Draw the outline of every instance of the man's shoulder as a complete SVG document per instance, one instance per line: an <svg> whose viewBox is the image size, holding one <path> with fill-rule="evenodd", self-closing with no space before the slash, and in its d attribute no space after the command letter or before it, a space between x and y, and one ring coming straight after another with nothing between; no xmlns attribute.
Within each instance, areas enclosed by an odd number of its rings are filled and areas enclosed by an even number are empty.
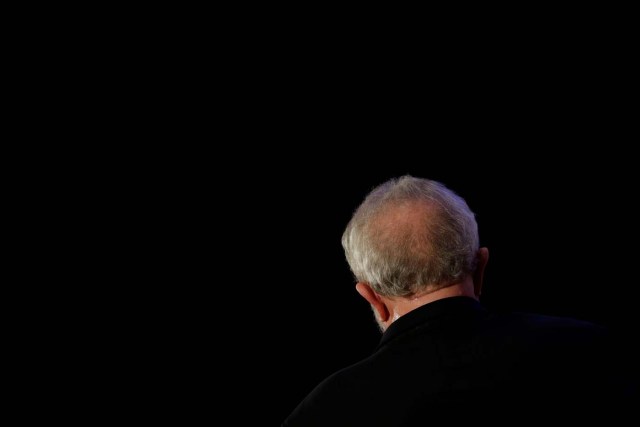
<svg viewBox="0 0 640 427"><path fill-rule="evenodd" d="M606 333L606 329L602 326L591 322L567 317L560 317L538 314L514 312L516 313L502 314L493 316L491 322L506 329L518 330L524 333L539 334L565 334L575 336L600 336Z"/></svg>
<svg viewBox="0 0 640 427"><path fill-rule="evenodd" d="M375 353L351 365L334 372L317 385L312 394L319 395L324 394L349 392L351 388L355 385L360 389L372 378L371 372L376 370L375 364L376 358Z"/></svg>
<svg viewBox="0 0 640 427"><path fill-rule="evenodd" d="M380 390L375 383L374 355L333 373L317 385L297 407L282 426L297 426L332 425L336 426L353 425L350 416L356 416L362 418L367 416L366 412L355 411L359 402L376 402L381 396Z"/></svg>
<svg viewBox="0 0 640 427"><path fill-rule="evenodd" d="M583 355L605 352L611 340L608 330L603 326L587 321L572 318L526 313L509 313L495 316L490 322L491 326L485 332L494 339L488 339L489 342L500 342L520 356L527 355L547 355L549 360L556 364L565 359L569 360L578 353Z"/></svg>

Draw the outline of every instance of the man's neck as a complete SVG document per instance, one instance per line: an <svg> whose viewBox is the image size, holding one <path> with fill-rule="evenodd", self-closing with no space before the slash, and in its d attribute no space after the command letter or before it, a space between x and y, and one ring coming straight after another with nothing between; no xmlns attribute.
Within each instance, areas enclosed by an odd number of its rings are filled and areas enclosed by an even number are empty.
<svg viewBox="0 0 640 427"><path fill-rule="evenodd" d="M395 298L383 297L388 308L391 314L391 323L407 313L417 308L435 301L446 298L460 296L465 296L478 299L474 292L473 282L471 278L467 277L463 282L446 287L435 291L404 298Z"/></svg>

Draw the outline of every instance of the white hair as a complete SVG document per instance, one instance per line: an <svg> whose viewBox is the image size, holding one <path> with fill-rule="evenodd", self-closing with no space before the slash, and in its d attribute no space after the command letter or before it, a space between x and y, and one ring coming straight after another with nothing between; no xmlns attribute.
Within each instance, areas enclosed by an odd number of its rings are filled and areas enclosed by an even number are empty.
<svg viewBox="0 0 640 427"><path fill-rule="evenodd" d="M385 296L407 296L425 291L429 292L455 284L474 271L479 247L479 239L475 216L464 200L439 182L408 176L390 180L372 190L354 213L342 237L342 243L348 263L357 280L369 284L375 292Z"/></svg>

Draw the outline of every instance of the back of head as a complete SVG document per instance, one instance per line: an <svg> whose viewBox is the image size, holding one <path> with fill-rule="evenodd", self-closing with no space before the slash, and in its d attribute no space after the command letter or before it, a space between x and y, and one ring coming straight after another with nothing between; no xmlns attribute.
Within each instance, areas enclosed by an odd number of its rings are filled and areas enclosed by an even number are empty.
<svg viewBox="0 0 640 427"><path fill-rule="evenodd" d="M404 176L386 182L374 189L356 210L343 235L342 242L348 263L357 280L369 284L379 295L404 297L420 293L431 292L457 283L474 270L479 244L477 226L474 215L464 200L439 182L408 176Z"/></svg>

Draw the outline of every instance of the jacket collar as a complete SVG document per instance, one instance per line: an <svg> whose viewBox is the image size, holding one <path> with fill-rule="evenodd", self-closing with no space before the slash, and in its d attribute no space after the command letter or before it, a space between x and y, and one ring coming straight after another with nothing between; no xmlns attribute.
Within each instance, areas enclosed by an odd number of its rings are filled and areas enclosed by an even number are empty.
<svg viewBox="0 0 640 427"><path fill-rule="evenodd" d="M458 317L471 314L477 314L486 313L486 311L478 301L472 298L463 296L451 297L438 300L417 308L402 316L392 323L384 333L378 346L379 348L387 344L392 340L403 334L420 326L435 320L450 317Z"/></svg>

